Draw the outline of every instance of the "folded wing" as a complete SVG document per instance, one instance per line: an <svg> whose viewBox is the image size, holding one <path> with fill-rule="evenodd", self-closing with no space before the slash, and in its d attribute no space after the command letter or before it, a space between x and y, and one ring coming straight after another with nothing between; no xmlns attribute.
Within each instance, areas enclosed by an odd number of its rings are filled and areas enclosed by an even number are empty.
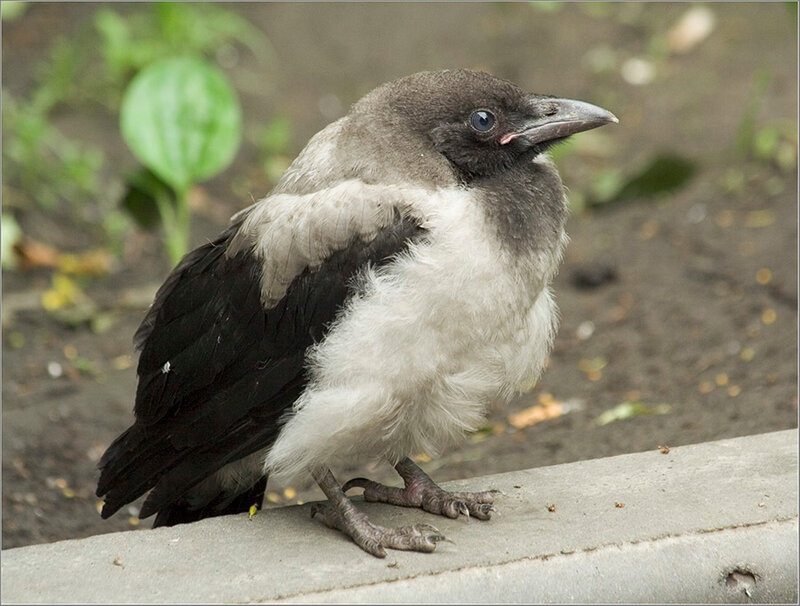
<svg viewBox="0 0 800 606"><path fill-rule="evenodd" d="M356 287L355 276L367 266L381 267L426 234L420 223L396 212L389 223L366 239L356 232L346 243L327 253L322 262L307 266L292 279L279 301L264 303L262 284L271 264L238 242L233 255L229 244L236 238L246 214L214 241L191 252L166 280L136 335L135 342L140 351L134 425L115 440L100 461L101 474L96 494L105 497L104 518L151 489L140 515L145 518L176 503L191 488L226 465L271 445L281 428L280 420L305 388L304 361L307 347L325 338L326 331Z"/></svg>

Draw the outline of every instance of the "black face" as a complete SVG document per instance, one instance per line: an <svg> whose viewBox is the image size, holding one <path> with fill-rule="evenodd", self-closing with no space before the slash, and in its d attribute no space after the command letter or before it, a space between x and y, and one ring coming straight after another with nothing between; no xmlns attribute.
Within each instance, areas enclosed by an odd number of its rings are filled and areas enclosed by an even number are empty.
<svg viewBox="0 0 800 606"><path fill-rule="evenodd" d="M488 177L508 169L519 161L526 161L573 133L616 121L614 116L601 108L582 102L527 93L512 83L484 73L465 70L449 70L440 72L424 72L403 78L379 88L363 101L374 110L385 104L389 106L394 127L408 136L418 136L433 144L434 149L446 158L463 180L469 181L478 177Z"/></svg>
<svg viewBox="0 0 800 606"><path fill-rule="evenodd" d="M539 116L532 98L521 94L503 98L466 100L465 104L448 119L441 121L429 131L429 136L437 150L451 162L465 180L494 174L508 168L518 161L532 157L546 150L552 141L530 144L526 139L512 136L524 129L525 123Z"/></svg>

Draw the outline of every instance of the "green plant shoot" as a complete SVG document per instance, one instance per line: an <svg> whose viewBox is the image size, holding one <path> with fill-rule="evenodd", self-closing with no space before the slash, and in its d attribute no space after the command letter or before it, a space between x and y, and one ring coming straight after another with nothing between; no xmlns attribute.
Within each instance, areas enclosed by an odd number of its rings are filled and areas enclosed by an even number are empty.
<svg viewBox="0 0 800 606"><path fill-rule="evenodd" d="M140 72L132 81L124 94L121 110L121 128L124 139L138 160L174 189L176 195L174 201L165 196L155 196L164 229L166 246L172 262L176 264L188 249L190 220L187 195L192 186L219 173L231 163L239 146L241 137L241 108L233 89L220 71L201 58L177 57L157 61Z"/></svg>

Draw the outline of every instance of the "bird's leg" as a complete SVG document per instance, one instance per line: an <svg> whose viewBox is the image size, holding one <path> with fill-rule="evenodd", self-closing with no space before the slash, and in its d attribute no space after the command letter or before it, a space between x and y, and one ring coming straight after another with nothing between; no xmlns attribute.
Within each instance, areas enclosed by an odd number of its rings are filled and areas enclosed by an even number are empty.
<svg viewBox="0 0 800 606"><path fill-rule="evenodd" d="M394 528L387 528L371 523L363 512L359 511L346 496L330 470L326 469L312 475L328 499L328 503L312 506L311 517L319 516L327 526L339 530L348 536L361 548L374 556L382 558L386 555L385 548L426 552L433 552L437 543L447 539L434 527L427 524L418 524Z"/></svg>
<svg viewBox="0 0 800 606"><path fill-rule="evenodd" d="M353 487L363 487L364 500L374 502L383 502L395 505L421 508L426 511L451 518L456 518L462 515L474 517L481 520L488 520L495 509L492 505L495 491L473 492L448 492L441 488L418 466L408 458L404 458L394 467L405 482L404 488L386 486L365 478L353 478L342 487L345 492Z"/></svg>

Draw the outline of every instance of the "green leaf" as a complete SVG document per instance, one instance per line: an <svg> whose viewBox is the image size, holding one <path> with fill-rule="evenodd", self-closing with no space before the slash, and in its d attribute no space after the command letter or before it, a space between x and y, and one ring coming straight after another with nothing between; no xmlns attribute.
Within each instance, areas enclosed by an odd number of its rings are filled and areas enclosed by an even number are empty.
<svg viewBox="0 0 800 606"><path fill-rule="evenodd" d="M639 402L626 401L618 405L601 413L596 419L596 423L601 426L622 420L626 420L641 415L659 415L668 414L671 410L671 406L668 404L647 405Z"/></svg>
<svg viewBox="0 0 800 606"><path fill-rule="evenodd" d="M697 169L696 165L691 161L683 157L670 153L658 155L641 171L625 182L611 201L620 201L635 198L647 198L662 194L671 192L687 184L694 175Z"/></svg>
<svg viewBox="0 0 800 606"><path fill-rule="evenodd" d="M199 58L180 57L164 59L150 65L137 75L126 90L121 107L121 127L124 139L139 161L179 192L186 192L191 185L215 175L230 164L239 146L241 135L241 109L237 98L226 78L219 70Z"/></svg>
<svg viewBox="0 0 800 606"><path fill-rule="evenodd" d="M159 209L158 198L174 207L178 203L174 190L149 169L140 166L138 170L128 175L126 179L127 189L121 201L121 205L137 223L142 228L151 229L159 225L161 219Z"/></svg>
<svg viewBox="0 0 800 606"><path fill-rule="evenodd" d="M775 126L768 126L756 132L753 144L755 155L759 159L768 161L773 159L781 139L781 131Z"/></svg>

